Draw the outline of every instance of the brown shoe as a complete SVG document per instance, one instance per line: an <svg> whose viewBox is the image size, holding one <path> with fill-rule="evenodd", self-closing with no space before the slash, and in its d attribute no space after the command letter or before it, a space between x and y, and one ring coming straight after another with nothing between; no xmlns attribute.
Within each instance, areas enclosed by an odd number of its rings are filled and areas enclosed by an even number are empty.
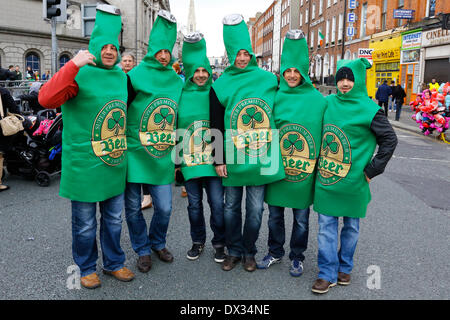
<svg viewBox="0 0 450 320"><path fill-rule="evenodd" d="M342 272L338 272L338 279L337 284L347 286L345 285L349 285L351 281L351 277L350 274L347 274Z"/></svg>
<svg viewBox="0 0 450 320"><path fill-rule="evenodd" d="M110 275L121 281L127 282L133 280L135 276L133 272L127 268L125 267L122 268L116 271L111 271L103 270L103 273L107 275Z"/></svg>
<svg viewBox="0 0 450 320"><path fill-rule="evenodd" d="M93 273L83 277L81 277L80 281L82 286L89 289L93 289L101 286L101 283L99 278L97 274L95 272Z"/></svg>
<svg viewBox="0 0 450 320"><path fill-rule="evenodd" d="M152 266L152 262L150 254L145 256L140 256L137 261L137 267L140 272L146 273L150 270Z"/></svg>
<svg viewBox="0 0 450 320"><path fill-rule="evenodd" d="M181 193L181 197L187 197L187 192L186 191L182 191Z"/></svg>
<svg viewBox="0 0 450 320"><path fill-rule="evenodd" d="M158 257L161 261L170 263L173 262L174 259L172 254L169 252L167 248L163 248L162 250L156 250L152 249L158 256Z"/></svg>
<svg viewBox="0 0 450 320"><path fill-rule="evenodd" d="M316 293L323 294L328 292L329 288L336 286L336 283L332 283L327 281L323 279L317 279L313 285L312 288L312 292Z"/></svg>
<svg viewBox="0 0 450 320"><path fill-rule="evenodd" d="M141 210L148 209L146 208L151 208L152 206L152 198L151 200L150 195L144 195L142 201L141 206Z"/></svg>
<svg viewBox="0 0 450 320"><path fill-rule="evenodd" d="M229 271L232 270L241 259L240 257L228 256L227 255L222 265L222 269L225 271Z"/></svg>
<svg viewBox="0 0 450 320"><path fill-rule="evenodd" d="M248 257L244 258L244 269L249 272L252 272L256 270L256 262L254 257Z"/></svg>

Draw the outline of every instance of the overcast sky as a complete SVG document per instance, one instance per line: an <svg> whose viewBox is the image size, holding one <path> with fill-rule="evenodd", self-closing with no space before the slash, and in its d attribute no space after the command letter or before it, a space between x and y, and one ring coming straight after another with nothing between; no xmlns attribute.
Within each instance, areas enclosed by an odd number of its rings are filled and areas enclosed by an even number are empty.
<svg viewBox="0 0 450 320"><path fill-rule="evenodd" d="M229 14L239 13L243 15L246 23L250 17L254 17L258 11L263 12L269 7L273 0L194 0L197 28L199 32L203 33L207 44L207 53L209 57L214 56L222 56L225 51L222 35L223 30L222 25L222 21L223 17ZM170 0L170 6L172 14L176 17L177 21L178 27L185 27L187 24L190 0Z"/></svg>

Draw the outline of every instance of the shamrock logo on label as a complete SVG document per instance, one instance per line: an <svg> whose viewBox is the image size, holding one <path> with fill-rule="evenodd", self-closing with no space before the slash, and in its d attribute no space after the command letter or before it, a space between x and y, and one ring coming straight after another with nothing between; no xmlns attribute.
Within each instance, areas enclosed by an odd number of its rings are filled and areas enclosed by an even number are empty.
<svg viewBox="0 0 450 320"><path fill-rule="evenodd" d="M300 139L299 135L295 134L289 134L287 140L286 138L283 142L283 148L288 151L288 155L290 156L294 153L295 149L298 152L302 152L304 149L304 143L302 139Z"/></svg>
<svg viewBox="0 0 450 320"><path fill-rule="evenodd" d="M196 150L201 148L201 152L205 151L206 148L212 141L209 129L204 129L202 130L198 130L198 131L194 133L193 139L194 143L194 149L196 149Z"/></svg>
<svg viewBox="0 0 450 320"><path fill-rule="evenodd" d="M335 138L333 135L329 134L325 136L324 141L324 146L322 147L324 151L324 155L327 156L330 151L334 154L337 154L339 150L339 145L335 140L334 142Z"/></svg>
<svg viewBox="0 0 450 320"><path fill-rule="evenodd" d="M242 115L242 120L244 125L249 126L247 125L251 125L251 128L254 129L256 123L262 123L263 121L263 116L262 112L256 111L256 108L254 107L250 107L246 109L246 113Z"/></svg>
<svg viewBox="0 0 450 320"><path fill-rule="evenodd" d="M156 124L160 126L161 130L164 130L166 126L167 125L171 125L173 121L174 117L174 115L173 114L169 114L170 111L169 108L161 108L159 113L156 113L154 116L154 120Z"/></svg>
<svg viewBox="0 0 450 320"><path fill-rule="evenodd" d="M108 128L110 131L114 131L114 135L118 135L120 129L123 129L124 127L125 118L122 115L120 111L116 111L118 112L113 112L112 115L108 120Z"/></svg>

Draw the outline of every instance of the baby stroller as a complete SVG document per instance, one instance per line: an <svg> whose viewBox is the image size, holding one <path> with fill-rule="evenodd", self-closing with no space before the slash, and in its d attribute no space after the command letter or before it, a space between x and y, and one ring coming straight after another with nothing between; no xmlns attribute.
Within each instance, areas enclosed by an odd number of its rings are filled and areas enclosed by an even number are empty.
<svg viewBox="0 0 450 320"><path fill-rule="evenodd" d="M61 166L62 124L62 118L61 113L57 115L55 110L43 110L34 115L25 117L26 121L24 123L25 133L19 133L14 139L13 147L6 153L6 168L10 174L24 177L28 179L34 179L39 186L45 187L50 185L51 177L61 173ZM43 123L51 124L45 130L41 130ZM36 132L42 133L37 136Z"/></svg>

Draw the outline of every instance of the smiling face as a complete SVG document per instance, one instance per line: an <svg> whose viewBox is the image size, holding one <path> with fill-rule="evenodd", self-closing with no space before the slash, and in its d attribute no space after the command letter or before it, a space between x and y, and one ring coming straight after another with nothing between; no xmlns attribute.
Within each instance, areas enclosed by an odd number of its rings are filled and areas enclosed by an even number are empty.
<svg viewBox="0 0 450 320"><path fill-rule="evenodd" d="M339 91L344 94L348 92L353 88L354 84L354 82L344 78L344 79L341 80L337 82L337 86Z"/></svg>
<svg viewBox="0 0 450 320"><path fill-rule="evenodd" d="M113 44L108 44L104 46L103 47L101 51L101 59L102 63L105 67L110 68L114 66L116 62L118 57L118 53L116 48Z"/></svg>
<svg viewBox="0 0 450 320"><path fill-rule="evenodd" d="M242 69L246 68L249 63L251 59L251 56L247 50L240 50L237 55L236 58L235 62L235 66L241 69Z"/></svg>
<svg viewBox="0 0 450 320"><path fill-rule="evenodd" d="M171 54L169 50L165 49L158 51L155 55L155 59L159 61L163 66L167 66L169 63L171 59Z"/></svg>
<svg viewBox="0 0 450 320"><path fill-rule="evenodd" d="M205 84L209 78L210 75L209 74L205 68L201 67L199 67L195 72L192 79L194 83L201 87L201 86L205 85Z"/></svg>
<svg viewBox="0 0 450 320"><path fill-rule="evenodd" d="M286 81L291 88L295 87L299 85L302 79L302 77L298 69L294 68L290 68L286 70L285 70L283 74L283 76Z"/></svg>

